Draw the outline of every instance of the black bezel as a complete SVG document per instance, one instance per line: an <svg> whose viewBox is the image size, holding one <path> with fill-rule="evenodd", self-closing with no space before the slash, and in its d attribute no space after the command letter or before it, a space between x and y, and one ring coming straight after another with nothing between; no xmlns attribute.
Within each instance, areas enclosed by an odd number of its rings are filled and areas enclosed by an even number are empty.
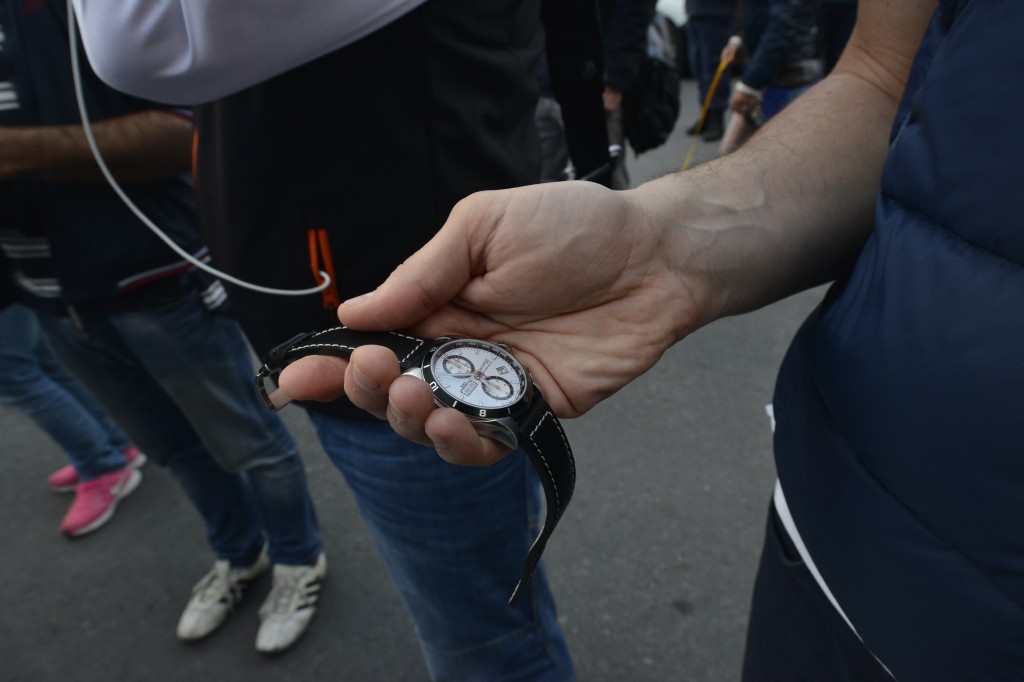
<svg viewBox="0 0 1024 682"><path fill-rule="evenodd" d="M435 339L422 360L421 369L423 377L433 392L436 404L443 407L450 407L464 413L472 420L490 420L510 417L517 414L529 406L533 395L533 383L529 372L507 348L497 344L477 339L453 336ZM433 359L440 350L450 343L462 343L487 346L496 353L506 357L522 373L524 389L521 397L507 407L485 409L463 403L452 396L437 383L432 372Z"/></svg>

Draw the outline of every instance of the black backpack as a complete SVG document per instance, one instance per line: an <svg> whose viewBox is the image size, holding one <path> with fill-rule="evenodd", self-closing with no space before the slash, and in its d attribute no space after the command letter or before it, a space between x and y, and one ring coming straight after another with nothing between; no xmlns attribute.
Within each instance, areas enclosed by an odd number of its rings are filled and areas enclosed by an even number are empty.
<svg viewBox="0 0 1024 682"><path fill-rule="evenodd" d="M635 82L623 99L623 123L626 138L636 155L663 145L673 130L680 111L680 73L679 69L677 28L667 16L657 12L648 28L647 39L647 50Z"/></svg>

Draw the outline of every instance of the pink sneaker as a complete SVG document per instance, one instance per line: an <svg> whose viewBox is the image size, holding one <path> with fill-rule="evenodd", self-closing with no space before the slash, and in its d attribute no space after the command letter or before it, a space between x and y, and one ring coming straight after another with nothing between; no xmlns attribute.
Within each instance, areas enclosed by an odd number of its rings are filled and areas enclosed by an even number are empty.
<svg viewBox="0 0 1024 682"><path fill-rule="evenodd" d="M118 500L130 494L140 483L142 476L130 463L121 469L101 476L95 479L79 483L76 487L75 499L60 525L60 530L69 536L76 537L93 531L103 525L113 516Z"/></svg>
<svg viewBox="0 0 1024 682"><path fill-rule="evenodd" d="M54 472L46 479L50 492L61 493L73 492L79 481L78 473L73 465L68 464ZM132 444L123 453L127 462L137 469L141 468L147 461L146 456L136 447Z"/></svg>

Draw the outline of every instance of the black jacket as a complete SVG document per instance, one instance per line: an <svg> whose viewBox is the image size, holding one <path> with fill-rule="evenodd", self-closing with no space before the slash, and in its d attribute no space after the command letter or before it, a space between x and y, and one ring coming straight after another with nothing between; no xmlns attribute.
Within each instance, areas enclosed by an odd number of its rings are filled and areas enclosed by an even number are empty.
<svg viewBox="0 0 1024 682"><path fill-rule="evenodd" d="M605 59L604 84L623 92L628 92L635 81L647 49L647 31L655 13L656 0L599 0L599 12L601 17Z"/></svg>
<svg viewBox="0 0 1024 682"><path fill-rule="evenodd" d="M333 270L334 285L326 296L276 297L230 287L237 315L258 354L300 332L318 330L337 323L335 311L338 301L371 290L438 230L457 201L475 191L530 184L539 178L540 146L533 119L537 99L536 64L543 47L538 0L519 1L433 0L354 44L239 93L195 109L198 138L196 192L206 239L217 262L229 273L268 286L295 289L316 285L315 269ZM365 413L349 408L344 414L365 419ZM337 406L317 404L317 408L337 413Z"/></svg>
<svg viewBox="0 0 1024 682"><path fill-rule="evenodd" d="M21 179L0 184L4 218L0 227L0 243L18 274L20 300L36 308L59 312L67 306L114 299L121 294L190 268L158 238L148 231L105 183L39 182ZM0 58L0 80L10 80L16 97L0 113L0 126L72 125L80 122L70 65L66 5L58 0L28 4L11 0L0 1L0 26L3 36ZM128 196L185 250L200 257L206 254L200 240L190 181L186 176L126 186ZM89 116L94 122L147 110L169 108L125 95L103 84L90 69L84 54L80 52L83 88Z"/></svg>

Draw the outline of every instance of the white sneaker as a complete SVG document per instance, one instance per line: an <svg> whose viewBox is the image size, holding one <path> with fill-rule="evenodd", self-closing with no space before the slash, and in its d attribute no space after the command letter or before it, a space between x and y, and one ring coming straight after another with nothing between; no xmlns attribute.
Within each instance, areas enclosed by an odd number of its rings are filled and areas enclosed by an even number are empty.
<svg viewBox="0 0 1024 682"><path fill-rule="evenodd" d="M264 653L274 653L282 651L294 644L307 628L314 614L321 583L326 574L327 567L325 555L321 553L314 565L289 565L275 564L273 568L273 585L270 593L259 610L261 622L256 641L256 650Z"/></svg>
<svg viewBox="0 0 1024 682"><path fill-rule="evenodd" d="M255 563L248 567L232 568L227 560L217 560L210 571L193 588L192 596L181 616L177 628L177 637L182 640L193 641L201 639L209 635L221 625L242 597L246 585L265 571L269 566L265 548Z"/></svg>

